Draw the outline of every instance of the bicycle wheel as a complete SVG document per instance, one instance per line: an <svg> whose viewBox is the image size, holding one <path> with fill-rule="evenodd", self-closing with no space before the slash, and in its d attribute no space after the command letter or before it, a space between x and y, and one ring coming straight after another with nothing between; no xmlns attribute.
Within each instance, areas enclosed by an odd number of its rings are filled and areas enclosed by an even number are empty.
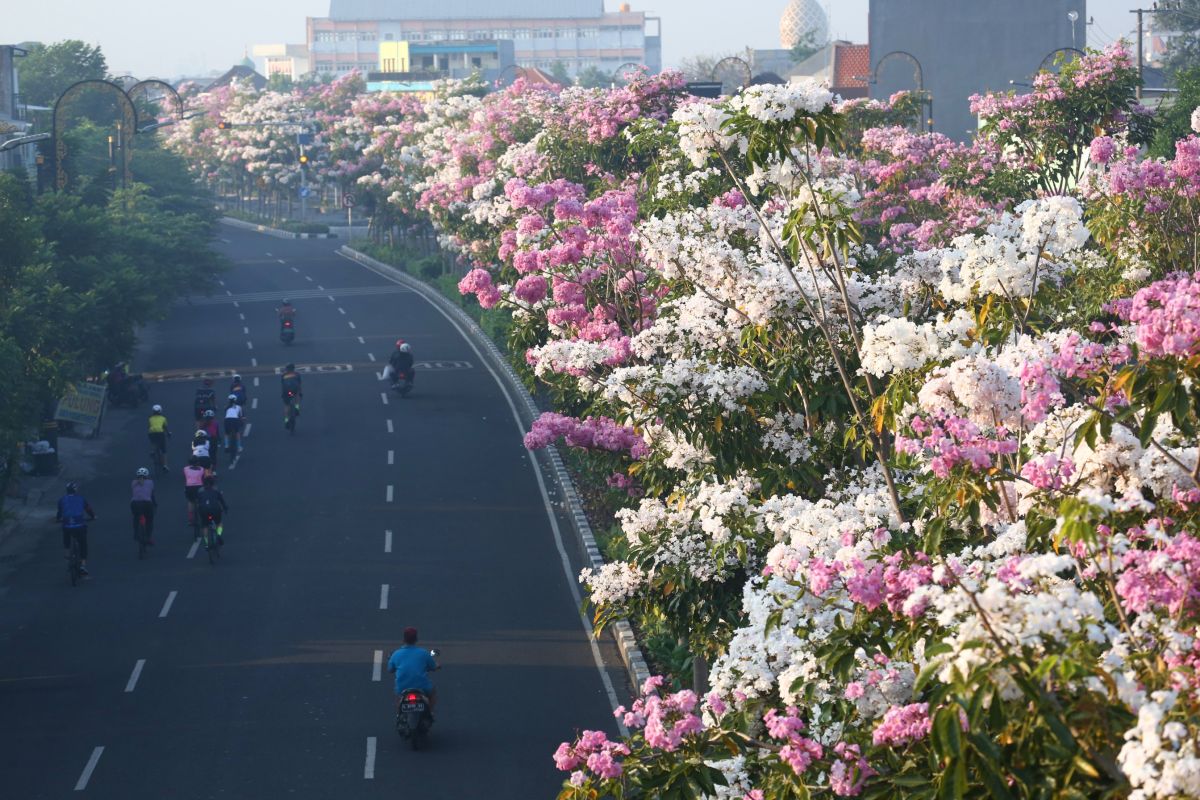
<svg viewBox="0 0 1200 800"><path fill-rule="evenodd" d="M139 516L136 537L138 548L138 557L140 561L145 558L147 547L148 537L146 529L146 521L144 516Z"/></svg>
<svg viewBox="0 0 1200 800"><path fill-rule="evenodd" d="M294 435L296 426L296 420L298 415L295 408L294 404L289 405L287 428L289 433Z"/></svg>
<svg viewBox="0 0 1200 800"><path fill-rule="evenodd" d="M77 585L82 576L81 565L82 561L80 553L78 540L72 535L70 554L68 561L68 576L70 584L73 587Z"/></svg>

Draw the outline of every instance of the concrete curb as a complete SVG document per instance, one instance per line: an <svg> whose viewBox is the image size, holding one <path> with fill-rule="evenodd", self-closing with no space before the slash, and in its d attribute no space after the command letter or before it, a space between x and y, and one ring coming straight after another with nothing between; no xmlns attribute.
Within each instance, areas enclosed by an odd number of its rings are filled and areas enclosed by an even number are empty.
<svg viewBox="0 0 1200 800"><path fill-rule="evenodd" d="M469 331L505 379L521 406L526 425L530 425L541 413L529 392L496 345L466 312L428 284L390 265L383 263L347 246L341 246L339 253L371 269L396 280L450 313ZM547 446L545 453L591 568L598 571L605 564L586 516L583 505L557 448ZM624 620L619 620L610 626L635 691L650 677L650 672L630 624Z"/></svg>
<svg viewBox="0 0 1200 800"><path fill-rule="evenodd" d="M222 217L219 221L224 224L237 228L251 231L283 239L324 239L337 238L335 234L326 233L322 234L298 233L282 230L255 223L251 223L229 217Z"/></svg>

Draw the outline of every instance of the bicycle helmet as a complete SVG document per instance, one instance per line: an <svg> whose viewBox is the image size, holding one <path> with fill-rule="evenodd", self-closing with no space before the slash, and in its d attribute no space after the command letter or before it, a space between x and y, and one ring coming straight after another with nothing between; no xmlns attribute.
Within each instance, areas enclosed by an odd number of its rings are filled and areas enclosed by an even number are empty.
<svg viewBox="0 0 1200 800"><path fill-rule="evenodd" d="M402 348L405 344L405 340L401 338L396 341L395 346L398 349Z"/></svg>
<svg viewBox="0 0 1200 800"><path fill-rule="evenodd" d="M238 398L236 394L229 394L227 400L235 402L239 399Z"/></svg>
<svg viewBox="0 0 1200 800"><path fill-rule="evenodd" d="M290 299L284 298L282 301L282 305L291 305L291 303Z"/></svg>
<svg viewBox="0 0 1200 800"><path fill-rule="evenodd" d="M215 411L211 409L206 409L203 416L206 418L215 418Z"/></svg>
<svg viewBox="0 0 1200 800"><path fill-rule="evenodd" d="M68 494L72 494L76 493L78 487L76 483L72 481L66 484L66 491Z"/></svg>
<svg viewBox="0 0 1200 800"><path fill-rule="evenodd" d="M402 343L399 347L399 351L405 353L410 353L411 349L410 345L406 343Z"/></svg>
<svg viewBox="0 0 1200 800"><path fill-rule="evenodd" d="M150 475L149 469L142 467L136 470L136 477L141 478L148 478Z"/></svg>
<svg viewBox="0 0 1200 800"><path fill-rule="evenodd" d="M210 438L206 430L201 429L196 431L193 437L194 442L201 440L207 441Z"/></svg>
<svg viewBox="0 0 1200 800"><path fill-rule="evenodd" d="M232 381L236 383L238 383L242 382L242 377L238 374L234 374L232 377Z"/></svg>
<svg viewBox="0 0 1200 800"><path fill-rule="evenodd" d="M161 405L156 404L152 406L152 412L156 414L162 413L163 409Z"/></svg>

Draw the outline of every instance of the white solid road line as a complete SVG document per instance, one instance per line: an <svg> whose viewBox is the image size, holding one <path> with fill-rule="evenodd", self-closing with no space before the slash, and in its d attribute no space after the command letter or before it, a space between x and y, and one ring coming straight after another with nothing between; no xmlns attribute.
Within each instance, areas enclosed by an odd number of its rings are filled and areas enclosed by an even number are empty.
<svg viewBox="0 0 1200 800"><path fill-rule="evenodd" d="M364 770L364 779L370 780L374 779L377 742L376 737L367 737L366 756Z"/></svg>
<svg viewBox="0 0 1200 800"><path fill-rule="evenodd" d="M199 540L195 539L187 555L187 559L193 559L197 552L199 545Z"/></svg>
<svg viewBox="0 0 1200 800"><path fill-rule="evenodd" d="M386 610L388 606L388 601L390 588L388 584L381 584L380 599L379 610Z"/></svg>
<svg viewBox="0 0 1200 800"><path fill-rule="evenodd" d="M388 433L394 433L394 428L392 419L387 419L387 429Z"/></svg>
<svg viewBox="0 0 1200 800"><path fill-rule="evenodd" d="M386 489L386 502L390 503L393 502L394 492L394 485L388 485Z"/></svg>
<svg viewBox="0 0 1200 800"><path fill-rule="evenodd" d="M251 401L251 408L252 410L256 410L258 406L258 398L253 398Z"/></svg>
<svg viewBox="0 0 1200 800"><path fill-rule="evenodd" d="M384 553L392 553L392 537L393 535L391 530L385 530L385 536Z"/></svg>
<svg viewBox="0 0 1200 800"><path fill-rule="evenodd" d="M389 405L389 400L388 396L386 392L381 392L381 400L384 405Z"/></svg>
<svg viewBox="0 0 1200 800"><path fill-rule="evenodd" d="M74 788L77 792L85 790L92 775L105 748L102 746L97 746L93 751L83 771Z"/></svg>
<svg viewBox="0 0 1200 800"><path fill-rule="evenodd" d="M146 659L139 659L135 665L125 688L125 693L132 693L138 681L146 662Z"/></svg>
<svg viewBox="0 0 1200 800"><path fill-rule="evenodd" d="M388 450L387 461L388 465L394 465L394 450Z"/></svg>
<svg viewBox="0 0 1200 800"><path fill-rule="evenodd" d="M169 613L178 593L176 590L170 591L158 616L160 618L165 618Z"/></svg>
<svg viewBox="0 0 1200 800"><path fill-rule="evenodd" d="M374 652L372 682L381 682L382 670L383 650L375 650Z"/></svg>

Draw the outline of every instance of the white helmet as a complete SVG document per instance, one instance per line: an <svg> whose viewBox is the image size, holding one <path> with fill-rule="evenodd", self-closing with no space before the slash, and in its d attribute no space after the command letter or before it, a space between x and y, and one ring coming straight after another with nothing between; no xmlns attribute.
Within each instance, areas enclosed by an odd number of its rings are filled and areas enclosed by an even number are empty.
<svg viewBox="0 0 1200 800"><path fill-rule="evenodd" d="M236 402L238 398L239 397L235 394L229 394L228 396L228 400Z"/></svg>
<svg viewBox="0 0 1200 800"><path fill-rule="evenodd" d="M404 343L399 346L400 353L401 352L407 353L411 351L411 347L408 343Z"/></svg>
<svg viewBox="0 0 1200 800"><path fill-rule="evenodd" d="M162 413L163 409L161 405L156 404L152 406L152 412L157 414Z"/></svg>
<svg viewBox="0 0 1200 800"><path fill-rule="evenodd" d="M136 470L136 476L139 478L148 478L150 474L149 470L145 467L141 467Z"/></svg>

